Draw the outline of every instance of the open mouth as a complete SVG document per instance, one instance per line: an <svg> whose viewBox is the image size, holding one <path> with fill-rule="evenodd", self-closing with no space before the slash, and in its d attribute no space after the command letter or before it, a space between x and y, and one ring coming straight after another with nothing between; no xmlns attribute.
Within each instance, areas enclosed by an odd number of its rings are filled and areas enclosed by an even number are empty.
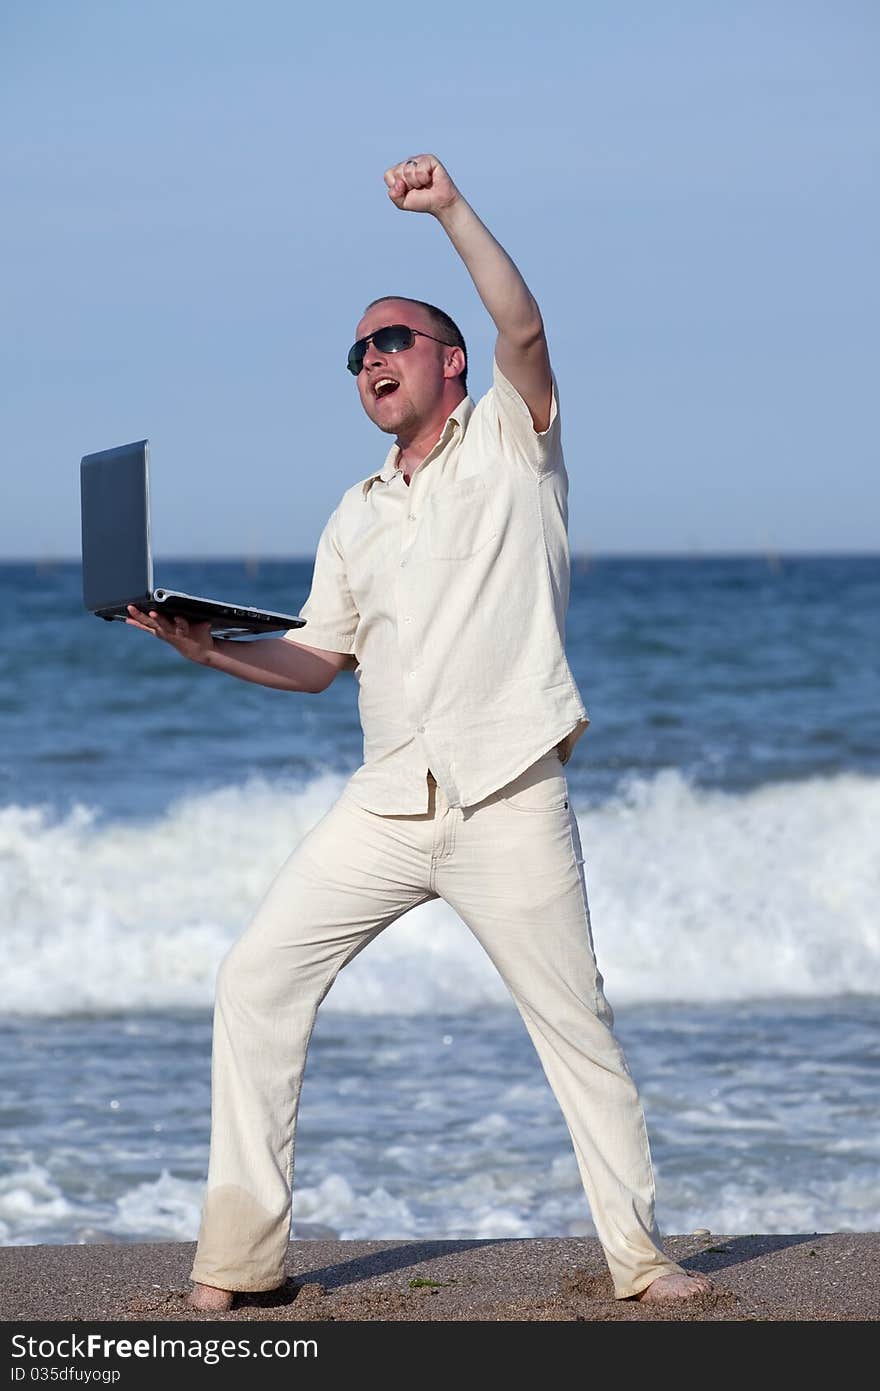
<svg viewBox="0 0 880 1391"><path fill-rule="evenodd" d="M377 399L381 399L394 393L399 388L399 382L387 376L384 376L377 379L373 386L374 395Z"/></svg>

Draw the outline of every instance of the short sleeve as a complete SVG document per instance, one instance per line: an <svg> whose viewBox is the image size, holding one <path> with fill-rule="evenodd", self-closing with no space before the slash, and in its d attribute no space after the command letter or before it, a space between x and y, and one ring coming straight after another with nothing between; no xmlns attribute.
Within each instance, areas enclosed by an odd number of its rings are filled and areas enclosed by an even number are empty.
<svg viewBox="0 0 880 1391"><path fill-rule="evenodd" d="M547 429L540 433L535 431L528 405L494 360L493 365L493 387L491 393L491 404L504 450L512 453L538 475L563 468L557 382L553 375L550 421Z"/></svg>
<svg viewBox="0 0 880 1391"><path fill-rule="evenodd" d="M323 530L317 547L310 593L298 616L306 620L305 627L287 631L284 640L335 652L354 653L356 633L359 617L348 583L344 558L340 549L337 534L337 515L335 511Z"/></svg>

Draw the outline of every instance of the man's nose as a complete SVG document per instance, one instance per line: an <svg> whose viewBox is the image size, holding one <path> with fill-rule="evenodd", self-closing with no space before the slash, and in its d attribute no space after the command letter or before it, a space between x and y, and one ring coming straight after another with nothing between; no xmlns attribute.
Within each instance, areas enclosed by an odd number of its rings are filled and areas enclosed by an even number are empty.
<svg viewBox="0 0 880 1391"><path fill-rule="evenodd" d="M365 365L374 364L384 361L385 355L380 352L374 345L372 338L368 340L364 356L364 361Z"/></svg>

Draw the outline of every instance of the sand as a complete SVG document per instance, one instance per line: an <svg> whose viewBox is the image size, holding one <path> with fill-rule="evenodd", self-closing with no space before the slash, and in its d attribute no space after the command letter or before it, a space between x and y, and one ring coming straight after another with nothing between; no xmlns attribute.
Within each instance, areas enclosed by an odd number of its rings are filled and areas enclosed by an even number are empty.
<svg viewBox="0 0 880 1391"><path fill-rule="evenodd" d="M184 1304L195 1245L188 1243L0 1247L0 1319L7 1321L218 1321L233 1327L241 1322L498 1321L871 1321L880 1319L880 1233L666 1237L665 1246L685 1267L711 1274L720 1293L684 1303L649 1305L614 1299L599 1242L593 1238L417 1241L294 1241L289 1248L287 1285L270 1295L239 1296L228 1315L199 1315Z"/></svg>

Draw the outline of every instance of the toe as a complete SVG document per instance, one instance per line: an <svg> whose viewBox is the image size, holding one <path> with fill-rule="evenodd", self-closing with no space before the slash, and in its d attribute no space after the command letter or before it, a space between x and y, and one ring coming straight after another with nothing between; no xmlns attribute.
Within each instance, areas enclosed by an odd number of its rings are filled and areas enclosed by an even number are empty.
<svg viewBox="0 0 880 1391"><path fill-rule="evenodd" d="M645 1289L638 1297L642 1301L649 1302L693 1298L713 1292L715 1287L710 1279L700 1273L688 1274L671 1273L660 1277Z"/></svg>
<svg viewBox="0 0 880 1391"><path fill-rule="evenodd" d="M201 1311L222 1312L229 1310L232 1306L234 1295L232 1291L196 1284L190 1294L187 1301L190 1307Z"/></svg>

